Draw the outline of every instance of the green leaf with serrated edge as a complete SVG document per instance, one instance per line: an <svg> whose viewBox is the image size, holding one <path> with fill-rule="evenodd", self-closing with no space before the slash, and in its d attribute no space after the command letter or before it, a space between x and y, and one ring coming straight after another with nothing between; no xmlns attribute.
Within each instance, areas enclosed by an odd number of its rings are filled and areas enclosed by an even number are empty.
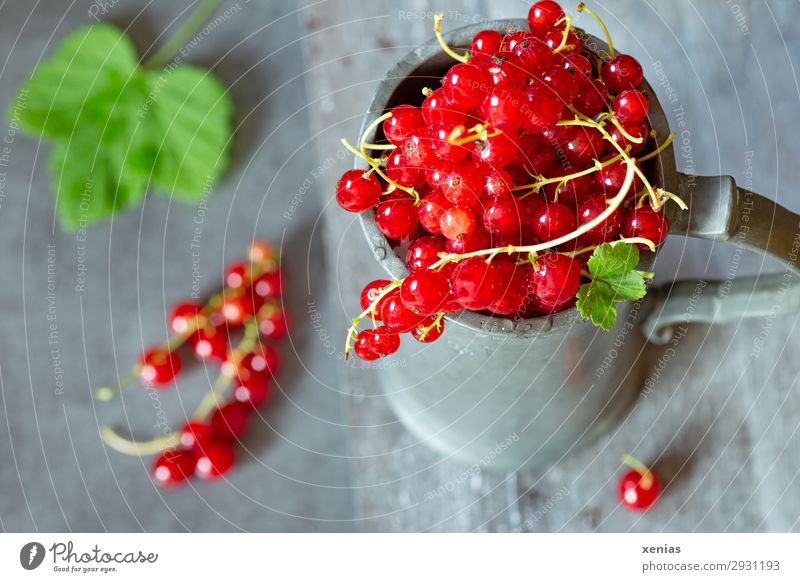
<svg viewBox="0 0 800 582"><path fill-rule="evenodd" d="M117 92L137 69L139 59L132 43L122 31L109 24L96 24L80 28L65 38L53 56L41 63L21 88L16 99L11 105L9 115L18 117L22 129L36 135L43 134L50 137L69 137L77 129L81 117L102 113L103 107L93 101L99 97L103 102L108 92Z"/></svg>
<svg viewBox="0 0 800 582"><path fill-rule="evenodd" d="M593 323L608 331L615 324L617 312L615 303L623 301L638 300L646 294L645 278L649 275L635 269L639 259L639 252L635 246L625 243L610 244L606 243L597 248L588 262L590 282L582 285L578 291L576 305L581 315L590 318Z"/></svg>
<svg viewBox="0 0 800 582"><path fill-rule="evenodd" d="M227 167L233 105L225 87L210 72L188 66L179 66L159 73L152 73L151 83L149 119L157 128L159 154L153 176L153 183L162 193L190 200L199 199L209 187Z"/></svg>
<svg viewBox="0 0 800 582"><path fill-rule="evenodd" d="M60 222L64 228L73 229L98 222L142 200L151 182L167 194L190 200L199 199L227 166L233 105L223 85L211 74L189 66L168 66L164 71L149 71L138 67L138 57L130 40L111 24L97 24L78 29L64 40L52 57L42 63L23 86L9 114L26 131L56 139L49 165Z"/></svg>

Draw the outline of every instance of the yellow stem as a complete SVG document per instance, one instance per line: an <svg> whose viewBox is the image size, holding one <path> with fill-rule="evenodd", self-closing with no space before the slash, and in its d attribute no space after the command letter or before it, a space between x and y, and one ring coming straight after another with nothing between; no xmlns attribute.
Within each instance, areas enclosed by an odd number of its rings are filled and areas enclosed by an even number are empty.
<svg viewBox="0 0 800 582"><path fill-rule="evenodd" d="M658 155L664 151L670 146L674 139L676 134L673 132L671 132L662 144L655 150L643 156L636 158L640 162L646 161Z"/></svg>
<svg viewBox="0 0 800 582"><path fill-rule="evenodd" d="M615 54L612 39L607 27L601 18L592 10L586 7L585 2L580 2L577 8L577 12L585 12L594 18L600 26L606 38L609 49L609 57L614 57Z"/></svg>
<svg viewBox="0 0 800 582"><path fill-rule="evenodd" d="M558 47L552 51L554 55L557 54L564 50L570 49L574 49L574 45L566 45L569 33L572 28L572 15L566 14L563 19L565 22L565 27L562 35L562 39Z"/></svg>
<svg viewBox="0 0 800 582"><path fill-rule="evenodd" d="M630 454L624 454L622 460L623 464L627 465L637 471L641 476L640 484L643 489L648 490L653 486L653 475L649 467L648 467Z"/></svg>
<svg viewBox="0 0 800 582"><path fill-rule="evenodd" d="M463 63L467 63L469 60L469 53L468 51L461 55L452 50L447 44L441 32L441 23L444 17L443 13L437 12L434 16L434 31L437 39L444 52L454 59Z"/></svg>

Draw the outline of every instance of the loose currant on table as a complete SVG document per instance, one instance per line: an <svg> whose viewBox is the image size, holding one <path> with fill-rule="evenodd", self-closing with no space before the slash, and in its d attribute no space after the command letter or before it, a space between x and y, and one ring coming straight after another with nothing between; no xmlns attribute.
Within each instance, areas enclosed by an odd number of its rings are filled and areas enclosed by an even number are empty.
<svg viewBox="0 0 800 582"><path fill-rule="evenodd" d="M182 351L192 352L199 361L219 363L219 375L194 412L177 431L148 441L136 441L125 438L109 427L101 428L101 436L106 444L122 453L138 455L157 455L151 468L154 482L163 486L180 485L193 475L205 480L221 478L235 465L236 455L235 444L245 433L256 410L269 403L272 393L272 380L280 368L280 355L271 341L287 336L289 327L282 301L282 283L278 250L265 241L254 241L250 247L247 260L230 264L223 276L224 288L204 302L190 300L178 302L170 312L167 323L172 334L165 343L146 349L129 376L122 379L116 386L96 389L95 395L98 400L110 400L139 380L146 387L162 389L176 384L183 366ZM355 200L365 200L364 193L372 184L360 170L349 175L351 192L344 198L349 204ZM390 353L384 346L380 356Z"/></svg>
<svg viewBox="0 0 800 582"><path fill-rule="evenodd" d="M617 301L638 299L645 291L643 281L652 274L630 268L640 250L655 251L670 230L663 206L671 200L685 210L683 200L652 183L646 162L669 148L674 135L660 137L650 130L648 94L641 91L643 68L633 56L616 53L607 28L595 12L581 2L576 10L595 19L609 41L604 59L586 49L573 26L573 16L552 0L535 1L528 13L529 30L483 30L474 35L467 53L448 46L441 31L442 14L434 16L434 31L444 53L454 60L440 81L423 90L417 101L397 105L370 123L356 144L341 140L367 167L344 172L335 194L343 210L373 213L375 223L410 271L403 280L374 280L365 286L360 297L361 311L348 330L345 350L369 362L399 351L403 334L428 344L443 335L446 314L464 310L513 319L548 316L575 305L581 315L608 330L614 323L607 307ZM643 284L619 289L606 266L611 262Z"/></svg>
<svg viewBox="0 0 800 582"><path fill-rule="evenodd" d="M651 507L657 500L662 488L659 477L648 467L630 455L625 455L622 462L630 468L620 479L618 489L620 501L626 507L633 510L643 511Z"/></svg>

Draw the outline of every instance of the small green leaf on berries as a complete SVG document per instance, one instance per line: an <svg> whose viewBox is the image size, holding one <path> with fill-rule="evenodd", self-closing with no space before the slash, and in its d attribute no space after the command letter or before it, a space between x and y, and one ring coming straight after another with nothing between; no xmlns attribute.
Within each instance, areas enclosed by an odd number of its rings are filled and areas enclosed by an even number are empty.
<svg viewBox="0 0 800 582"><path fill-rule="evenodd" d="M635 246L625 243L605 243L596 248L588 262L589 273L591 281L580 286L577 296L577 307L581 315L591 319L592 323L608 331L613 327L617 316L616 303L641 299L646 293L645 279L652 277L651 273L635 270L639 260L639 251Z"/></svg>

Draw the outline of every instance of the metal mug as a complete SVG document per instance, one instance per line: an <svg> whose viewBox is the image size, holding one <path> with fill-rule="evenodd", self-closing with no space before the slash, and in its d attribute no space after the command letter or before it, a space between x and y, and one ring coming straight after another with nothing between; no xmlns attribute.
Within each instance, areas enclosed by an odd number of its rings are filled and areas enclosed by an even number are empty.
<svg viewBox="0 0 800 582"><path fill-rule="evenodd" d="M447 457L496 469L544 468L615 427L630 408L642 389L647 369L638 362L646 340L664 343L671 339L673 326L693 322L721 322L747 317L800 311L800 294L787 292L794 280L800 244L800 217L758 194L737 187L731 176L692 177L677 172L674 157L667 151L649 161L646 170L660 186L683 197L690 209L682 212L670 202L670 233L717 241L732 241L744 248L762 251L786 262L786 273L713 282L679 282L665 288L651 289L643 302L618 304L617 324L607 333L579 316L575 307L549 316L514 321L467 311L447 317L443 337L428 345L405 340L395 358L403 358L405 366L388 366L379 372L380 383L392 409L413 434ZM453 62L434 42L413 51L400 61L379 85L362 126L362 132L382 113L401 103L418 103L422 88L437 82ZM408 271L375 224L373 211L361 214L362 227L377 260L395 280L404 277ZM666 116L647 81L642 85L650 100L650 123L661 137L670 133ZM450 46L469 46L472 37L486 25L471 25L451 31L445 38ZM600 55L609 47L602 41L580 30L585 47ZM499 31L527 26L525 20L502 20L491 23ZM643 269L653 264L654 253L643 253ZM369 141L381 139L380 127Z"/></svg>

